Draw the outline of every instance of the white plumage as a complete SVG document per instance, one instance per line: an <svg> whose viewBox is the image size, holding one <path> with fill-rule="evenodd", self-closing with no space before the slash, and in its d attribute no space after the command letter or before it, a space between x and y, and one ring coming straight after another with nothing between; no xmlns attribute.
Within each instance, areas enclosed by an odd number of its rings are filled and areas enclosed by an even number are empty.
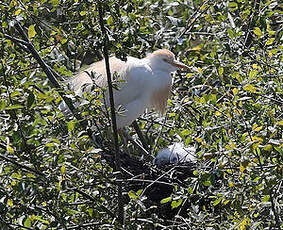
<svg viewBox="0 0 283 230"><path fill-rule="evenodd" d="M178 68L189 69L189 67L182 63L175 60L174 54L170 51L165 49L161 49L154 52L143 59L139 59L132 57L128 57L126 62L120 60L114 57L109 58L111 74L117 73L118 77L118 80L124 80L118 84L119 90L114 90L114 99L115 107L122 106L123 114L117 114L116 119L118 129L129 125L147 109L156 108L162 115L165 111L172 84L172 80L171 73L177 70ZM103 60L90 65L85 71L81 72L70 81L71 90L74 90L75 94L81 96L83 95L84 90L90 91L93 85L93 81L88 73L95 72L98 77L95 80L95 84L101 87L107 87L107 78L105 65L105 61ZM67 106L63 103L59 106L61 110L67 112L68 110ZM109 102L108 91L106 93L106 106L109 106Z"/></svg>
<svg viewBox="0 0 283 230"><path fill-rule="evenodd" d="M153 160L153 164L157 165L159 167L171 164L175 164L187 162L195 162L197 158L196 157L196 150L193 146L186 147L181 143L174 143L167 148L159 150L157 155L155 159Z"/></svg>

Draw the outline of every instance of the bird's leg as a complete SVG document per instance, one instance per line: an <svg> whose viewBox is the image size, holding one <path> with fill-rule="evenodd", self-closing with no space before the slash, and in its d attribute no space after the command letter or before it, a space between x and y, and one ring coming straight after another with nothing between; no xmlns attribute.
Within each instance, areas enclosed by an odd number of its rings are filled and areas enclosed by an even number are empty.
<svg viewBox="0 0 283 230"><path fill-rule="evenodd" d="M120 128L122 129L118 129L118 133L121 138L123 143L125 147L124 147L126 152L129 154L129 151L127 147L128 143L126 136L128 135L127 130L126 132L125 128Z"/></svg>
<svg viewBox="0 0 283 230"><path fill-rule="evenodd" d="M146 97L139 97L129 103L122 106L121 105L122 111L117 113L116 119L118 128L128 126L138 117L144 112L147 106L148 102L148 98Z"/></svg>
<svg viewBox="0 0 283 230"><path fill-rule="evenodd" d="M153 158L145 148L131 137L125 129L120 133L120 134L126 142L127 143L129 141L141 152L144 157L145 160L148 161L146 160L152 161L153 159ZM151 159L148 159L149 158Z"/></svg>
<svg viewBox="0 0 283 230"><path fill-rule="evenodd" d="M142 133L137 122L136 123L136 119L132 124L142 144L143 148L147 150L148 152L148 145L146 140L142 134Z"/></svg>

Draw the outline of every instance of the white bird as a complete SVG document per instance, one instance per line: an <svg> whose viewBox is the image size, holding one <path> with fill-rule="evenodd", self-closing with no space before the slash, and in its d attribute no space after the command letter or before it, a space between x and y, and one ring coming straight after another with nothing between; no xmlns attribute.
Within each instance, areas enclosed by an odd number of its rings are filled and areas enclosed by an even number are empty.
<svg viewBox="0 0 283 230"><path fill-rule="evenodd" d="M114 57L109 58L111 74L117 73L118 80L123 80L118 83L118 90L114 89L114 101L116 109L121 106L124 114L117 114L116 116L117 128L120 129L129 125L147 109L154 108L162 114L165 112L168 98L169 97L172 84L172 80L171 73L175 71L179 68L189 70L188 66L176 60L174 54L170 51L166 49L159 49L141 60L133 57L128 57L126 62L123 61ZM92 77L91 79L90 74L93 70L98 77L94 80L96 85L103 88L107 87L107 78L105 65L105 61L104 60L91 64L85 71L81 72L70 81L70 86L76 95L82 96L84 91L90 91L94 83ZM63 102L60 106L60 108L63 112L66 111L67 107ZM109 102L108 91L106 93L106 106L109 106Z"/></svg>
<svg viewBox="0 0 283 230"><path fill-rule="evenodd" d="M167 148L159 150L157 155L155 159L153 160L153 164L158 166L159 167L165 166L165 165L182 163L189 162L196 162L197 158L196 157L196 150L193 146L186 147L181 143L174 143Z"/></svg>

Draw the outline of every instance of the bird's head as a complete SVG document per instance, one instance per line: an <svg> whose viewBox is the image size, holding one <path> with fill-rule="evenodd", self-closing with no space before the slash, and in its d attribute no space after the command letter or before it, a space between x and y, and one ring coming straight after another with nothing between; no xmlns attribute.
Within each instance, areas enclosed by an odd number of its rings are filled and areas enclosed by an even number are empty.
<svg viewBox="0 0 283 230"><path fill-rule="evenodd" d="M186 65L180 62L175 59L175 55L170 51L166 49L162 49L155 51L146 58L150 61L149 62L150 66L154 69L157 69L162 70L168 72L173 72L179 69L189 70L189 67Z"/></svg>

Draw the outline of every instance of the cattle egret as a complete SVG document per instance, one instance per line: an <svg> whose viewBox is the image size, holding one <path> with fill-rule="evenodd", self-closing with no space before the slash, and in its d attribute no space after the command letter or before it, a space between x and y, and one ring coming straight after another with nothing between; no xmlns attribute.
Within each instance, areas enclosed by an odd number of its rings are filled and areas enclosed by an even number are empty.
<svg viewBox="0 0 283 230"><path fill-rule="evenodd" d="M146 57L142 59L138 59L133 57L128 57L126 62L123 61L114 57L109 58L111 74L116 73L118 81L123 80L118 83L118 89L114 89L114 100L115 108L122 108L122 114L118 113L116 116L117 128L120 129L129 125L147 109L154 108L162 114L164 114L166 107L172 84L172 80L171 73L179 69L189 70L188 66L176 60L174 54L170 51L166 49L160 49L150 54ZM70 86L76 95L82 96L85 91L90 92L93 84L103 88L107 88L107 78L105 65L105 61L103 60L90 65L85 71L81 72L70 81ZM63 103L59 107L63 112L67 110L67 106ZM90 76L90 72L95 72L97 77L93 80ZM106 106L109 106L109 102L108 91L106 93Z"/></svg>
<svg viewBox="0 0 283 230"><path fill-rule="evenodd" d="M192 162L190 163L196 162L196 150L193 146L186 147L181 143L175 143L166 148L158 151L158 153L155 159L153 160L153 164L157 165L159 167L166 166L164 165L183 163L188 162Z"/></svg>

